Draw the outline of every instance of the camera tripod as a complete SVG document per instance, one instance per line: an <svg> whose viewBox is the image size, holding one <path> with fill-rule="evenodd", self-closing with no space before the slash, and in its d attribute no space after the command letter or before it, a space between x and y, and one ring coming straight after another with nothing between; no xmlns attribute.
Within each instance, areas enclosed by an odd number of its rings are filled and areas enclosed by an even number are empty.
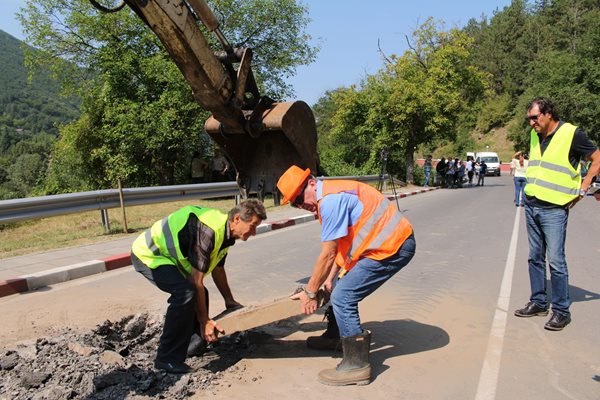
<svg viewBox="0 0 600 400"><path fill-rule="evenodd" d="M382 193L386 182L386 176L388 179L389 185L392 191L398 210L400 211L399 203L395 185L393 178L387 171L387 164L389 153L387 149L382 149L380 152L380 170L378 183L377 188Z"/></svg>

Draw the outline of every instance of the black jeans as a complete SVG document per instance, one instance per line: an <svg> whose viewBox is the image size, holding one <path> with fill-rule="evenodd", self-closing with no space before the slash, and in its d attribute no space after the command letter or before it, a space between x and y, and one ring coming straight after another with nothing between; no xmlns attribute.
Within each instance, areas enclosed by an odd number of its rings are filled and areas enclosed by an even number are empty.
<svg viewBox="0 0 600 400"><path fill-rule="evenodd" d="M191 338L194 333L200 334L200 327L197 320L196 307L196 286L181 274L174 265L163 265L151 270L132 253L131 255L132 263L136 271L140 273L159 289L170 294L168 301L169 305L167 309L159 346L156 359L163 362L185 362L187 351ZM208 292L205 287L206 304L208 308Z"/></svg>

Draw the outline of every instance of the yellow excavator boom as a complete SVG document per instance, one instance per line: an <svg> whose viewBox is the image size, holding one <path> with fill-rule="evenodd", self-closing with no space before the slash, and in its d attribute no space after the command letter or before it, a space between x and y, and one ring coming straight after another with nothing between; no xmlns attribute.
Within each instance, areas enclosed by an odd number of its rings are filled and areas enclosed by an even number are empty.
<svg viewBox="0 0 600 400"><path fill-rule="evenodd" d="M280 175L292 164L311 169L316 174L318 169L317 138L316 126L312 110L304 101L276 102L265 96L260 95L251 68L252 48L232 48L220 30L218 21L204 0L124 0L125 4L137 14L157 36L191 87L195 101L213 115L205 122L205 130L232 161L237 172L237 181L243 197L256 192L261 199L267 193L277 194L276 182ZM199 21L216 36L222 47L220 51L213 50L198 25ZM90 0L97 8L104 8L95 0Z"/></svg>

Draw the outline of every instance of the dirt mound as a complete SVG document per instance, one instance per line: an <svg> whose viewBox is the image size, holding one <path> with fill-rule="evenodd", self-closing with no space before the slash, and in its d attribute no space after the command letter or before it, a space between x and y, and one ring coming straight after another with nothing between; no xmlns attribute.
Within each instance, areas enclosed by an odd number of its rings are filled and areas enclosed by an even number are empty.
<svg viewBox="0 0 600 400"><path fill-rule="evenodd" d="M264 340L266 334L257 330L234 334L220 339L218 343L209 347L208 351L200 357L189 358L186 362L196 370L188 375L167 374L152 367L162 326L162 316L141 314L128 316L117 322L106 321L88 333L78 334L66 329L50 337L39 338L35 343L20 345L13 349L0 352L0 399L31 399L35 400L50 399L150 399L154 398L181 399L217 384L225 369L242 374L235 365L242 358L254 350L258 342Z"/></svg>

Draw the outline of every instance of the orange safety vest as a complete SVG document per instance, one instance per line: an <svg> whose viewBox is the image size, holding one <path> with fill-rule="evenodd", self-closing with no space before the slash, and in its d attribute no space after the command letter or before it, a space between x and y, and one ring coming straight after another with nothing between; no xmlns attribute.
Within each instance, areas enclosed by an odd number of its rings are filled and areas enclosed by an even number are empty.
<svg viewBox="0 0 600 400"><path fill-rule="evenodd" d="M358 196L363 206L361 215L354 225L348 228L348 234L344 237L339 239L335 263L339 266L348 271L362 258L370 258L376 260L382 260L395 254L403 243L413 232L412 226L406 218L397 210L396 206L377 190L370 186L361 182L346 180L322 180L322 196L344 192L354 194Z"/></svg>

